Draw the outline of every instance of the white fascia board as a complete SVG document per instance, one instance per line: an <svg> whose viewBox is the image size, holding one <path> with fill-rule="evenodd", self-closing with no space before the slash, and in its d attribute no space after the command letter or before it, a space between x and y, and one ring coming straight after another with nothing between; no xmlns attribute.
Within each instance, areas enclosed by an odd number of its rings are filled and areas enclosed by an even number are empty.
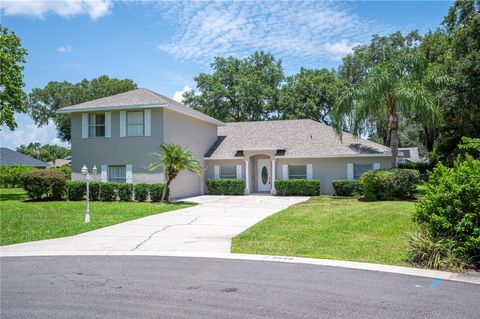
<svg viewBox="0 0 480 319"><path fill-rule="evenodd" d="M275 156L275 158L280 159L299 159L306 158L304 159L315 158L348 158L377 157L390 157L393 155L386 153L382 153L380 154L343 154L321 155L316 155L294 156Z"/></svg>

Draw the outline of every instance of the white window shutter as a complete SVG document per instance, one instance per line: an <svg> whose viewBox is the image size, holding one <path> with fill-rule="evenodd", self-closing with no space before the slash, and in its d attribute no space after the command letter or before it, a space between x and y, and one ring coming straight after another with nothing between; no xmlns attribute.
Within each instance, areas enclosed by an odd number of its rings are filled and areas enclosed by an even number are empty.
<svg viewBox="0 0 480 319"><path fill-rule="evenodd" d="M214 168L214 178L216 179L220 178L220 167L219 165L215 165Z"/></svg>
<svg viewBox="0 0 480 319"><path fill-rule="evenodd" d="M236 179L242 179L242 165L238 164L237 166L236 164Z"/></svg>
<svg viewBox="0 0 480 319"><path fill-rule="evenodd" d="M88 130L89 132L88 125L88 113L82 113L82 138L84 139L88 138Z"/></svg>
<svg viewBox="0 0 480 319"><path fill-rule="evenodd" d="M107 165L103 164L101 166L101 182L107 182L108 180L107 169Z"/></svg>
<svg viewBox="0 0 480 319"><path fill-rule="evenodd" d="M313 178L313 165L311 164L307 164L306 167L306 174L307 180L312 180Z"/></svg>
<svg viewBox="0 0 480 319"><path fill-rule="evenodd" d="M289 178L289 169L287 164L283 164L282 167L282 179L284 180L288 180Z"/></svg>
<svg viewBox="0 0 480 319"><path fill-rule="evenodd" d="M126 135L126 111L120 111L120 137L125 137Z"/></svg>
<svg viewBox="0 0 480 319"><path fill-rule="evenodd" d="M144 112L144 135L147 136L151 136L151 111L150 109L146 109Z"/></svg>
<svg viewBox="0 0 480 319"><path fill-rule="evenodd" d="M380 169L381 165L380 167L380 163L373 163L373 169L376 169L374 170L379 169Z"/></svg>
<svg viewBox="0 0 480 319"><path fill-rule="evenodd" d="M105 136L106 138L110 138L111 136L111 112L105 112Z"/></svg>
<svg viewBox="0 0 480 319"><path fill-rule="evenodd" d="M133 181L132 165L131 164L127 164L126 167L126 183L127 183L131 184Z"/></svg>
<svg viewBox="0 0 480 319"><path fill-rule="evenodd" d="M353 180L354 178L354 164L352 163L348 163L347 166L347 180Z"/></svg>

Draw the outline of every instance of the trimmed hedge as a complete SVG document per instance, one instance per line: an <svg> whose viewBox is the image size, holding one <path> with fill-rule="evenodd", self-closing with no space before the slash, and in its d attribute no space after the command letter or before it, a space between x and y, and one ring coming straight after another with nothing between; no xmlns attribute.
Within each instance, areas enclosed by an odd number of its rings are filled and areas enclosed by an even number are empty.
<svg viewBox="0 0 480 319"><path fill-rule="evenodd" d="M132 201L133 193L133 189L132 184L131 184L120 183L116 185L117 191L118 196L121 201Z"/></svg>
<svg viewBox="0 0 480 319"><path fill-rule="evenodd" d="M0 187L21 187L21 175L25 172L37 169L37 168L30 166L17 165L15 166L0 165Z"/></svg>
<svg viewBox="0 0 480 319"><path fill-rule="evenodd" d="M356 180L334 180L333 182L332 180L332 185L335 191L335 194L339 196L351 196L358 192L358 181Z"/></svg>
<svg viewBox="0 0 480 319"><path fill-rule="evenodd" d="M416 192L416 188L420 181L418 170L402 169L382 169L380 170L373 170L363 173L359 180L359 188L367 201L376 201L398 199L413 198Z"/></svg>
<svg viewBox="0 0 480 319"><path fill-rule="evenodd" d="M143 183L141 184L134 184L134 190L135 200L140 201L138 202L143 202L147 200L149 195L149 189L150 185L148 184Z"/></svg>
<svg viewBox="0 0 480 319"><path fill-rule="evenodd" d="M320 195L320 180L311 180L298 179L294 180L281 180L275 181L275 186L277 196L315 196Z"/></svg>
<svg viewBox="0 0 480 319"><path fill-rule="evenodd" d="M162 197L162 193L165 186L165 185L161 183L157 183L155 184L151 184L149 185L150 195L150 200L153 202L160 202ZM165 195L165 200L168 201L169 197L169 191L167 188L167 191Z"/></svg>
<svg viewBox="0 0 480 319"><path fill-rule="evenodd" d="M245 187L245 181L242 179L207 179L207 185L209 194L216 195L243 195Z"/></svg>
<svg viewBox="0 0 480 319"><path fill-rule="evenodd" d="M101 185L104 183L92 181L94 182L90 182L89 189L89 196L90 200L95 201L100 201L100 191Z"/></svg>
<svg viewBox="0 0 480 319"><path fill-rule="evenodd" d="M53 200L61 200L64 194L66 185L64 173L52 170L44 169L35 170L24 172L21 176L21 184L30 199L35 200L39 200L43 198L47 198Z"/></svg>
<svg viewBox="0 0 480 319"><path fill-rule="evenodd" d="M117 183L105 182L101 184L99 194L101 202L102 201L113 201L117 200Z"/></svg>
<svg viewBox="0 0 480 319"><path fill-rule="evenodd" d="M68 200L73 201L78 201L83 200L86 195L86 182L80 181L75 181L67 180L66 183L66 196Z"/></svg>

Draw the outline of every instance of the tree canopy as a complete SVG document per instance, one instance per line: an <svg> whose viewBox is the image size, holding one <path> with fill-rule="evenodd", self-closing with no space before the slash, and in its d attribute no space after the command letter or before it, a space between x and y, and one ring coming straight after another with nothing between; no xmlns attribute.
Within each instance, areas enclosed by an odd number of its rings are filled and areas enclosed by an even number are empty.
<svg viewBox="0 0 480 319"><path fill-rule="evenodd" d="M46 144L42 145L41 143L36 142L32 142L27 145L21 145L15 149L18 152L45 162L48 162L64 158L70 155L70 149L62 146Z"/></svg>

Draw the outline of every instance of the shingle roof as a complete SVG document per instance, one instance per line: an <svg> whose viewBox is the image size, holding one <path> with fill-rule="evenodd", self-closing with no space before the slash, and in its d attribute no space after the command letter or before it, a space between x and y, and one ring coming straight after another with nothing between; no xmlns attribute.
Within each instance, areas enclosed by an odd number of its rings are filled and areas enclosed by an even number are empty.
<svg viewBox="0 0 480 319"><path fill-rule="evenodd" d="M82 112L101 109L107 110L124 109L142 107L150 107L154 106L159 107L166 107L178 112L221 125L225 124L207 115L192 109L174 100L145 88L140 88L138 89L132 90L114 95L62 108L57 113L69 113Z"/></svg>
<svg viewBox="0 0 480 319"><path fill-rule="evenodd" d="M31 157L7 148L0 148L0 165L5 165L9 166L20 165L31 166L42 167L46 167L49 165L46 163Z"/></svg>
<svg viewBox="0 0 480 319"><path fill-rule="evenodd" d="M318 157L364 155L390 155L390 148L367 140L356 137L348 133L343 133L342 141L331 126L312 120L284 120L281 121L241 122L235 123L228 123L224 126L218 128L219 139L206 156L213 159L218 158L234 158L238 151L247 150L275 149L284 151L284 157Z"/></svg>

